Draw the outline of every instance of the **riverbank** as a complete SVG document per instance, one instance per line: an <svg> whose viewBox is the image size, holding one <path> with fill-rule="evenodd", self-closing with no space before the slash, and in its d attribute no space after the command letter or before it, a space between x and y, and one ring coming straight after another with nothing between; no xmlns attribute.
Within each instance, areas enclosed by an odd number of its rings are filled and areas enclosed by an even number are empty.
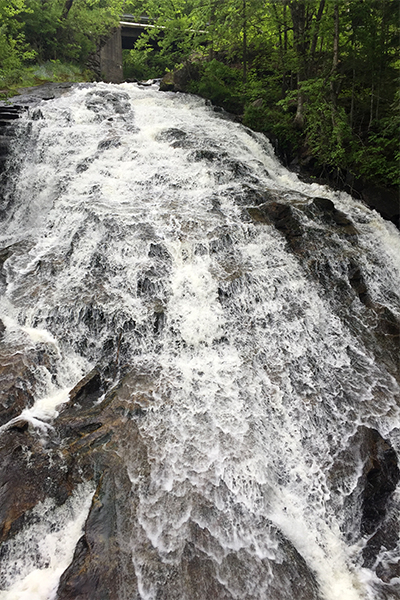
<svg viewBox="0 0 400 600"><path fill-rule="evenodd" d="M266 98L265 89L258 89L259 97L254 99L257 89L250 93L232 79L229 86L230 69L225 65L214 63L214 73L204 74L204 65L188 62L179 68L166 74L160 84L160 90L188 93L195 93L208 100L215 106L216 110L225 110L237 120L255 131L263 133L267 136L273 145L277 155L285 166L297 174L302 181L327 185L335 189L345 191L354 197L363 201L371 208L380 213L383 218L392 222L399 228L400 199L398 185L386 183L378 176L367 177L355 169L344 168L340 162L327 164L311 149L307 134L294 125L295 103L290 110L283 111L279 103L274 103L272 98Z"/></svg>
<svg viewBox="0 0 400 600"><path fill-rule="evenodd" d="M297 174L303 182L327 185L335 189L345 191L379 213L384 218L392 222L399 228L399 218L400 208L398 187L391 185L384 185L374 180L353 173L336 166L321 164L317 157L312 153L305 143L301 144L298 132L294 130L291 140L289 126L283 127L281 121L273 122L266 118L266 107L262 99L258 99L247 105L243 102L233 101L231 94L226 98L220 94L213 93L213 88L207 90L199 85L199 72L195 64L187 65L168 74L161 80L160 90L197 94L212 102L216 111L224 110L236 120L256 131L263 133L269 138L274 147L276 154L285 166ZM29 77L24 78L25 86L18 85L10 86L5 90L0 90L6 102L27 103L27 98L52 99L63 93L75 83L91 81L90 72L76 68L68 70L68 65L59 64L42 71L42 76L48 79L38 79L40 73L32 69Z"/></svg>

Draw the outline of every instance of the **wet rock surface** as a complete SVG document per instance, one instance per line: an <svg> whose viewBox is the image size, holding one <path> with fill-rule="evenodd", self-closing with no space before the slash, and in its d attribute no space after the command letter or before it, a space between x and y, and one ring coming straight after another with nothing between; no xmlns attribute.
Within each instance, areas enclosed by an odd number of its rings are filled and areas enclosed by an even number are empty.
<svg viewBox="0 0 400 600"><path fill-rule="evenodd" d="M377 360L381 360L397 380L399 376L399 361L400 319L391 309L371 299L362 265L363 252L358 243L358 232L355 225L347 215L337 209L332 201L326 198L304 198L304 202L293 205L278 201L274 190L250 190L237 200L253 222L274 226L283 236L288 246L297 258L301 267L307 275L319 284L321 294L332 299L332 306L351 329L358 325L357 334L364 338L368 346L374 346ZM343 259L341 239L352 248L347 258ZM335 261L340 266L340 270L333 271L331 265ZM356 297L363 306L361 320L359 307L355 301Z"/></svg>
<svg viewBox="0 0 400 600"><path fill-rule="evenodd" d="M143 486L149 485L150 468L147 447L140 435L138 425L150 402L145 387L151 385L144 376L129 370L118 385L98 402L100 390L105 383L96 368L77 384L70 394L70 401L62 407L45 439L24 422L10 428L1 436L0 451L1 467L0 474L0 520L3 551L7 550L7 541L29 523L32 508L47 498L53 498L57 505L63 504L83 480L95 480L97 486L82 537L77 544L72 562L61 577L56 600L87 600L94 597L116 600L127 597L139 600L138 584L130 553L131 533L136 531L137 541L142 547L143 560L158 573L158 578L163 581L158 598L166 599L230 600L235 597L230 591L230 582L245 589L250 571L255 579L254 585L265 585L268 572L270 600L284 600L281 582L300 600L320 600L319 589L314 576L299 553L279 531L267 522L263 526L275 540L274 545L275 560L262 560L254 566L254 558L245 554L227 553L218 571L208 556L208 550L219 542L205 529L201 529L193 520L184 550L178 561L174 559L170 565L161 561L137 521L138 497L132 484L132 475L140 476ZM194 513L200 515L216 509L199 496L192 498ZM129 449L131 454L130 475L120 454Z"/></svg>
<svg viewBox="0 0 400 600"><path fill-rule="evenodd" d="M16 348L4 347L0 347L0 425L3 425L13 418L18 416L24 409L30 407L34 403L35 383L35 358L34 353L27 353L23 347ZM4 337L5 328L2 322L1 336Z"/></svg>
<svg viewBox="0 0 400 600"><path fill-rule="evenodd" d="M134 448L134 461L129 468L145 479L149 476L148 450L139 433L138 425L149 404L148 394L143 391L149 384L144 376L129 370L119 384L105 395L99 403L105 384L99 369L94 369L70 392L70 401L62 407L45 444L37 432L22 422L6 431L1 438L0 504L1 542L5 542L29 523L31 508L49 496L62 505L82 480L94 480L98 484L82 536L77 545L72 562L61 578L57 594L57 600L86 600L95 596L111 600L121 599L129 588L130 598L139 598L136 574L131 561L128 539L123 543L126 532L136 528L138 537L143 539L143 532L135 522L138 500L120 453L127 445ZM229 600L235 597L221 580L233 581L236 590L251 574L256 586L265 584L265 573L269 573L270 581L268 587L271 600L285 600L288 592L300 600L319 600L321 596L314 576L299 553L282 534L267 522L263 525L276 540L276 560L261 561L255 568L253 559L244 553L226 555L217 571L207 552L217 543L210 533L193 522L185 549L179 561L169 567L159 562L147 539L142 550L146 558L164 581L160 598ZM362 427L340 460L354 470L358 455L364 463L362 475L349 501L353 504L354 519L358 519L360 535L369 538L363 553L365 566L372 568L383 545L388 549L396 546L399 531L391 510L391 499L400 475L395 452L376 430ZM396 576L397 564L378 563L377 575L387 582ZM199 497L193 499L196 515L216 510ZM340 476L334 485L340 485ZM339 470L342 476L349 474Z"/></svg>
<svg viewBox="0 0 400 600"><path fill-rule="evenodd" d="M352 532L348 542L355 543L362 537L366 542L362 552L363 565L375 571L377 575L385 584L389 584L392 578L396 577L398 562L393 556L387 558L382 552L390 552L395 550L399 542L400 527L396 516L399 508L394 493L400 479L400 473L397 455L390 443L376 430L362 425L347 442L337 456L330 474L330 481L333 489L338 486L347 478L354 479L354 488L348 496L344 507L347 515L346 530ZM391 596L387 588L388 598L399 598L398 590ZM384 589L382 597L386 598Z"/></svg>
<svg viewBox="0 0 400 600"><path fill-rule="evenodd" d="M188 84L192 81L196 81L199 77L199 68L194 62L186 62L182 67L174 71L167 73L160 82L160 91L164 91L183 92L187 91Z"/></svg>
<svg viewBox="0 0 400 600"><path fill-rule="evenodd" d="M159 486L164 457L157 446L160 437L179 415L169 410L168 384L157 367L158 354L152 356L152 367L146 367L148 344L162 345L164 335L179 327L167 311L165 274L171 275L176 265L175 246L154 235L142 216L139 226L142 267L133 275L129 273L129 296L149 309L145 316L114 307L111 317L102 298L115 271L120 269L120 282L128 279L122 264L109 262L111 242L121 234L110 216L104 220L105 237L88 258L88 291L81 292L78 281L70 306L54 302L47 313L38 309L36 317L58 340L65 325L70 333L79 326L80 335L67 343L97 366L76 384L52 420L33 423L25 411L42 395L44 378L57 380L56 358L48 343L24 342L22 333L0 321L0 467L0 555L6 553L7 546L32 520L32 510L48 498L61 508L70 500L83 482L92 482L95 491L85 525L70 564L60 578L56 600L138 600L154 592L140 589L144 580L155 586L157 600L253 600L263 590L270 600L322 600L323 595L301 542L297 548L274 522L259 516L256 502L249 510L245 496L239 498L234 476L228 486L218 472L204 485L190 482L191 472L176 493L168 481ZM376 301L360 247L358 225L328 198L313 198L288 190L284 193L255 186L251 169L207 139L203 145L176 126L158 132L156 140L170 146L167 150L188 149L188 165L206 164L207 176L224 185L244 181L232 210L244 215L244 229L270 228L272 235L271 246L265 245L268 253L277 245L290 251L290 259L283 265L299 264L299 278L306 277L324 307L333 306L335 324L341 321L368 349L368 359L382 363L392 378L398 377L399 320L396 311ZM330 500L351 481L353 488L344 491L346 519L341 534L349 544L364 544L357 563L375 571L384 586L377 593L378 600L397 598L392 580L398 576L398 561L381 553L395 551L399 538L395 492L399 479L398 459L393 447L376 425L357 426L356 402L369 402L376 414L385 414L387 388L371 388L371 398L348 394L332 408L346 411L350 430L354 421L354 434L337 440L323 470L330 487ZM246 327L253 327L253 317L263 302L262 294L246 302L243 282L251 282L251 268L235 262L237 228L214 223L193 249L194 257L219 266L223 275L205 295L215 295L216 310L246 310ZM309 412L298 410L306 422L299 443L307 453L312 430L330 436L328 415L332 398L303 385L293 406L283 405L281 419L309 402ZM28 279L52 294L52 277L78 257L83 224L59 258L40 256L32 270L25 270L18 292L26 293ZM89 92L86 106L98 122L123 120L130 110L127 93ZM286 319L296 326L303 308L290 297L277 296L277 304L258 329L267 329L267 318ZM177 506L172 528L179 530L177 547L163 546L156 516L169 511L170 501ZM249 523L271 546L260 551L246 540L235 548L236 532ZM0 250L1 283L9 277L21 248L18 244ZM223 359L232 334L228 327L215 336L209 346L201 340L212 362L217 347ZM250 430L265 426L278 408L274 396L267 411L253 419L248 413L243 420ZM96 141L97 153L118 150L121 138L105 134ZM179 357L187 360L191 342L177 336L168 338ZM282 377L291 377L295 389L297 363L288 343L284 351L289 355ZM227 421L220 423L212 444L237 444L235 435L226 435ZM223 200L216 191L207 208L213 217L223 216ZM349 345L343 370L353 368L362 357ZM269 502L269 474L262 479L259 505ZM260 346L249 346L272 382L277 373L268 373ZM212 411L201 407L196 414L196 434ZM94 159L86 156L72 171L84 176ZM284 489L285 458L277 470L276 490ZM179 243L186 243L196 219L192 216L187 228L180 231ZM179 270L183 272L189 263L188 244L183 250ZM190 413L198 399L195 393L182 408ZM189 436L184 450L192 459L193 439ZM96 232L99 216L88 221L90 232ZM310 359L311 379L321 366ZM156 432L151 430L151 418L157 413L159 418ZM187 432L179 430L175 436L177 448ZM266 393L260 389L254 402L264 403ZM100 360L92 360L98 339ZM38 107L31 114L35 120L43 117ZM124 247L130 263L132 242ZM238 336L235 351L244 351ZM122 301L114 288L115 305ZM269 460L266 447L260 462ZM244 481L252 488L252 473ZM176 458L168 447L167 459ZM216 395L225 393L226 381ZM182 297L193 292L188 285ZM168 514L162 524L168 529Z"/></svg>
<svg viewBox="0 0 400 600"><path fill-rule="evenodd" d="M24 106L20 104L12 104L0 102L0 185L4 179L3 173L5 166L7 157L10 151L13 138L15 134L15 124L24 110Z"/></svg>
<svg viewBox="0 0 400 600"><path fill-rule="evenodd" d="M84 534L77 544L72 562L61 578L57 593L57 600L85 600L93 596L107 600L118 600L124 596L123 591L127 589L131 591L131 598L140 597L134 592L137 587L136 578L128 544L125 549L121 544L122 533L121 528L127 527L128 521L127 516L128 512L124 507L130 498L130 481L121 462L114 458L101 476L94 496L88 517L86 521Z"/></svg>

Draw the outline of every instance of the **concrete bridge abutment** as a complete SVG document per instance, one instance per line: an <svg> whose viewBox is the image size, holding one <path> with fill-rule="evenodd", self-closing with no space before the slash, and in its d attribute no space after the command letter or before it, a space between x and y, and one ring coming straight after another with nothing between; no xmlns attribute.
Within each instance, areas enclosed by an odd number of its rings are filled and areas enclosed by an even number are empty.
<svg viewBox="0 0 400 600"><path fill-rule="evenodd" d="M122 39L121 26L115 30L113 34L100 49L100 74L103 81L110 83L120 83L123 81L122 52Z"/></svg>

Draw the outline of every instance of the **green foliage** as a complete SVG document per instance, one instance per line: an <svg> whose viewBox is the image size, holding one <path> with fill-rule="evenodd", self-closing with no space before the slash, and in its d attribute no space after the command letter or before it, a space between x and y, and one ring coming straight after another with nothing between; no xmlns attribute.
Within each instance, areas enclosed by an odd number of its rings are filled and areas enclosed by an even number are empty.
<svg viewBox="0 0 400 600"><path fill-rule="evenodd" d="M153 48L149 47L143 49L123 50L123 67L124 77L127 79L136 80L140 81L162 77L167 69L173 69L175 65L172 58L170 61L169 57L156 52Z"/></svg>
<svg viewBox="0 0 400 600"><path fill-rule="evenodd" d="M222 3L218 0L0 0L0 77L3 86L18 85L22 80L41 81L50 77L56 79L81 77L61 67L63 63L85 64L88 56L117 23L122 12L147 16L153 26L138 41L134 50L124 52L124 71L127 78L144 79L158 77L196 55L199 59L199 78L190 84L190 90L235 113L242 114L244 123L277 139L289 159L296 154L312 155L321 166L343 169L372 178L381 183L396 183L398 179L399 94L398 90L399 48L398 0L226 0ZM34 59L43 65L39 68L32 66Z"/></svg>
<svg viewBox="0 0 400 600"><path fill-rule="evenodd" d="M271 139L276 141L281 155L289 157L294 155L301 148L302 140L301 134L293 125L293 118L291 114L285 112L277 106L270 106L264 103L260 108L252 104L248 104L245 109L243 117L243 124L255 130L263 133Z"/></svg>
<svg viewBox="0 0 400 600"><path fill-rule="evenodd" d="M192 84L190 91L211 100L213 103L223 107L230 112L238 114L243 111L244 99L241 93L241 82L240 71L239 71L215 59L202 65L200 80Z"/></svg>
<svg viewBox="0 0 400 600"><path fill-rule="evenodd" d="M49 61L39 65L23 66L5 73L0 79L0 87L4 90L0 95L2 97L9 97L18 93L18 88L33 86L48 82L74 82L89 81L93 79L93 74L89 71L71 63L64 63L58 61Z"/></svg>
<svg viewBox="0 0 400 600"><path fill-rule="evenodd" d="M11 88L17 85L34 85L43 81L83 80L91 76L82 68L89 54L95 50L99 39L117 25L122 11L123 0L0 0L0 80L2 88ZM41 66L31 67L33 61L38 61ZM81 67L71 66L70 62Z"/></svg>
<svg viewBox="0 0 400 600"><path fill-rule="evenodd" d="M24 15L24 28L26 39L35 51L40 60L58 59L83 63L91 51L95 50L98 40L118 23L123 4L123 0L115 0L108 2L101 0L74 0L69 9L66 0L29 0L29 12Z"/></svg>
<svg viewBox="0 0 400 600"><path fill-rule="evenodd" d="M23 62L34 58L35 54L34 50L30 49L25 40L22 26L17 19L20 14L29 11L25 4L25 0L0 0L0 77L5 75L15 73L21 66Z"/></svg>

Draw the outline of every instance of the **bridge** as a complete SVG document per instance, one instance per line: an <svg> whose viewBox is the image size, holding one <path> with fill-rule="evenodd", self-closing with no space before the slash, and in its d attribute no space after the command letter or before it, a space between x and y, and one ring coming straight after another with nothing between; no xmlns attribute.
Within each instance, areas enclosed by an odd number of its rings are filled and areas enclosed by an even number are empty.
<svg viewBox="0 0 400 600"><path fill-rule="evenodd" d="M118 27L100 50L100 68L102 79L107 82L118 83L123 82L122 61L122 49L133 49L135 44L144 31L156 28L150 21L148 17L141 17L137 19L132 15L123 15Z"/></svg>
<svg viewBox="0 0 400 600"><path fill-rule="evenodd" d="M145 30L158 29L158 36L162 35L162 31L165 27L155 25L151 23L149 18L145 16L136 19L133 15L122 15L119 26L105 43L100 50L100 73L103 80L112 83L119 83L123 81L122 60L122 50L134 48L135 43ZM190 29L189 31L199 33L207 33L203 30L194 30ZM156 40L153 45L157 45Z"/></svg>

